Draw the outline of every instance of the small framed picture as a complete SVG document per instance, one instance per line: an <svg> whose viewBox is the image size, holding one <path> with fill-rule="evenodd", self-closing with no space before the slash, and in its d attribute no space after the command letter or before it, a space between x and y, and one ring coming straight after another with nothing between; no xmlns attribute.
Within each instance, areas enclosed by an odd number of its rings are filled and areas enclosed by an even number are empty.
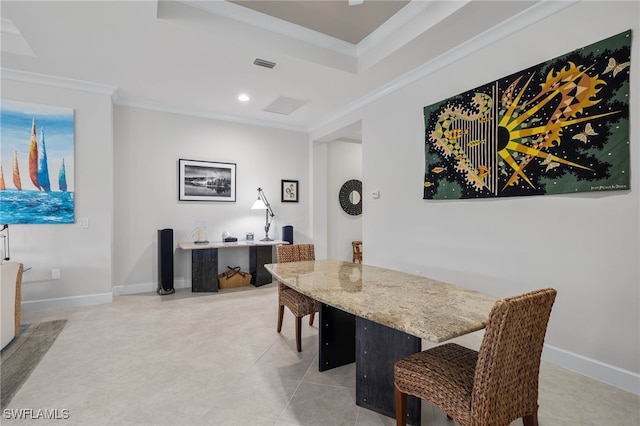
<svg viewBox="0 0 640 426"><path fill-rule="evenodd" d="M215 201L236 202L236 164L193 160L179 159L179 201Z"/></svg>
<svg viewBox="0 0 640 426"><path fill-rule="evenodd" d="M299 188L298 180L281 180L281 202L299 202L299 197L298 186Z"/></svg>

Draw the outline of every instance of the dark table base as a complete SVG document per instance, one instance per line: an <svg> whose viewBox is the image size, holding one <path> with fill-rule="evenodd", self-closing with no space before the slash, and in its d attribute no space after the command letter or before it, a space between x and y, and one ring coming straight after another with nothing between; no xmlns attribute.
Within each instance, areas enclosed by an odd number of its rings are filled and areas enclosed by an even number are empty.
<svg viewBox="0 0 640 426"><path fill-rule="evenodd" d="M192 250L192 292L218 292L219 288L218 277L218 248L212 248L210 249L206 249Z"/></svg>
<svg viewBox="0 0 640 426"><path fill-rule="evenodd" d="M219 288L218 275L218 248L208 248L204 249L192 250L192 292L218 292ZM272 276L264 267L265 264L272 263L272 245L257 245L255 246L249 246L251 284L257 287L268 284L272 282Z"/></svg>
<svg viewBox="0 0 640 426"><path fill-rule="evenodd" d="M320 308L319 355L319 372L351 363L356 361L356 404L395 419L394 378L393 367L396 361L421 350L421 339L400 331L350 314L322 303ZM408 400L408 424L420 425L420 400L411 396Z"/></svg>

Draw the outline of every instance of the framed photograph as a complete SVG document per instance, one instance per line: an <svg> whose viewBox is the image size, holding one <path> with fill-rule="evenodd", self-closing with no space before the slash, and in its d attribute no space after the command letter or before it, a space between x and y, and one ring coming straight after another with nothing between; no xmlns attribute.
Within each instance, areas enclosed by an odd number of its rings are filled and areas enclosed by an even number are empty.
<svg viewBox="0 0 640 426"><path fill-rule="evenodd" d="M179 159L179 201L211 201L236 202L236 163L226 163Z"/></svg>
<svg viewBox="0 0 640 426"><path fill-rule="evenodd" d="M281 202L299 202L298 182L297 180L281 180Z"/></svg>

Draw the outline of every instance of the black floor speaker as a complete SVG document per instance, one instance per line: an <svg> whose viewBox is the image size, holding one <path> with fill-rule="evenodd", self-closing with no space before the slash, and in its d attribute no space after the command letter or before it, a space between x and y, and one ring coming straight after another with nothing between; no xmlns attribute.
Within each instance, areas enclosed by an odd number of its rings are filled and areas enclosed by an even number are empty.
<svg viewBox="0 0 640 426"><path fill-rule="evenodd" d="M282 239L283 241L287 241L289 244L293 244L293 226L289 225L287 225L282 227Z"/></svg>
<svg viewBox="0 0 640 426"><path fill-rule="evenodd" d="M173 251L173 229L162 229L157 231L158 263L158 283L157 294L162 295L171 294L175 292L174 285L174 274Z"/></svg>

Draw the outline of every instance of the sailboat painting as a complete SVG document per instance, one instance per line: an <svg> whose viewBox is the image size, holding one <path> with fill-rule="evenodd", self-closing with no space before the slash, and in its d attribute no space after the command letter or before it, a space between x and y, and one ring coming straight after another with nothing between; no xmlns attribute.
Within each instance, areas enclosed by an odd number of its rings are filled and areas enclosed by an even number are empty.
<svg viewBox="0 0 640 426"><path fill-rule="evenodd" d="M0 223L13 224L65 224L74 223L74 109L68 108L28 103L2 99L0 105Z"/></svg>

